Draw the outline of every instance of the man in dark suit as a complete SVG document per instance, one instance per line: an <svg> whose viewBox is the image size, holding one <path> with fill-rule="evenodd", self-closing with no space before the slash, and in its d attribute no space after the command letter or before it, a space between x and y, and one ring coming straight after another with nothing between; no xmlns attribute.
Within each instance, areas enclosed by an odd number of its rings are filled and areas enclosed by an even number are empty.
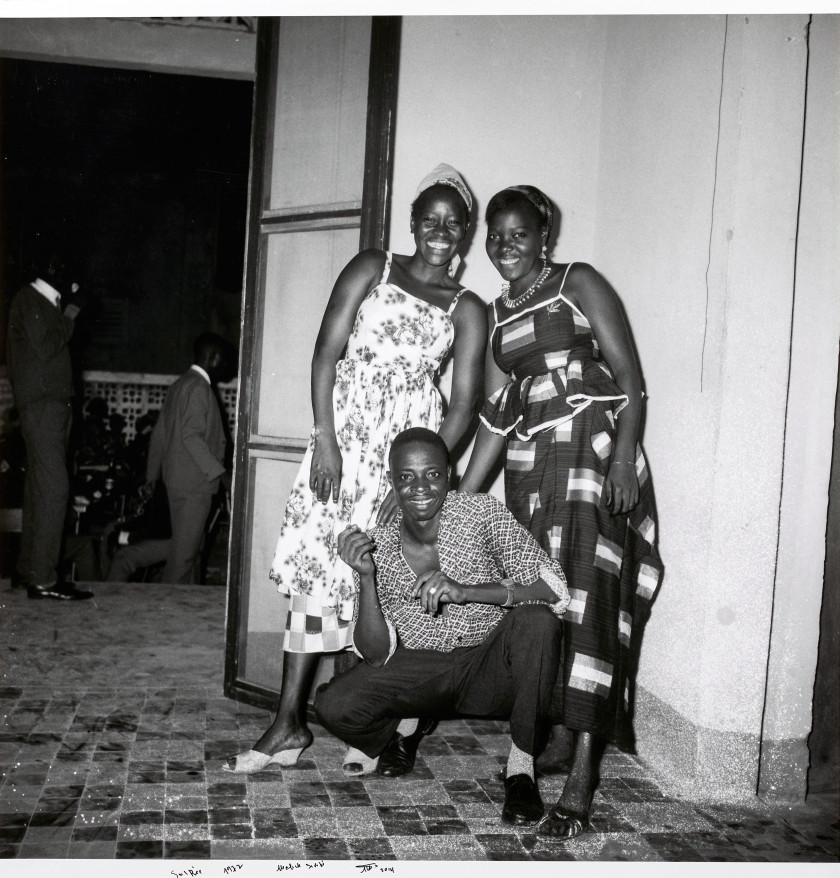
<svg viewBox="0 0 840 878"><path fill-rule="evenodd" d="M195 340L194 363L169 389L162 411L151 436L147 468L147 492L161 477L167 490L172 536L162 581L172 583L192 583L198 581L202 541L207 518L220 483L229 488L231 478L224 465L226 441L224 427L213 385L231 368L234 350L224 339L212 333L205 333Z"/></svg>
<svg viewBox="0 0 840 878"><path fill-rule="evenodd" d="M71 301L62 308L62 295L75 294L78 288L61 257L53 253L40 261L35 279L17 292L11 304L8 332L9 372L26 449L27 461L24 488L21 546L13 584L26 585L29 598L38 599L76 600L93 597L91 592L78 589L73 582L60 581L58 571L69 493L67 454L72 415L73 380L68 346L80 308L79 301Z"/></svg>

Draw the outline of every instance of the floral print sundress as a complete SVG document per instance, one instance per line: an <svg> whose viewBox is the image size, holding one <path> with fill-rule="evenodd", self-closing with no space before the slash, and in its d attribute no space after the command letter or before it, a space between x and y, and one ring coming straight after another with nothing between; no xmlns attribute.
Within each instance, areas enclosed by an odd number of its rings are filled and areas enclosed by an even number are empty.
<svg viewBox="0 0 840 878"><path fill-rule="evenodd" d="M464 290L457 292L447 311L422 300L388 282L393 255L386 253L382 278L359 306L344 358L337 364L333 398L335 429L343 464L338 502L319 503L308 486L314 444L311 440L288 500L274 558L269 575L282 594L290 595L284 637L285 652L335 652L347 647L356 589L351 569L337 555L337 536L351 523L365 530L375 525L377 511L389 488L387 481L387 452L394 437L408 427L421 426L437 431L442 421L442 402L434 380L456 337L451 316Z"/></svg>

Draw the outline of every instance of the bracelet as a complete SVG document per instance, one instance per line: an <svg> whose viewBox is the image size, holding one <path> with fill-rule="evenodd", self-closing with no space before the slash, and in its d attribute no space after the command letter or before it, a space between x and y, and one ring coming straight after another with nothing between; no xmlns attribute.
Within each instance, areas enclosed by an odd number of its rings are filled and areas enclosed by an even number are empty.
<svg viewBox="0 0 840 878"><path fill-rule="evenodd" d="M507 597L505 603L499 606L503 608L509 608L513 606L514 595L516 583L513 579L505 578L500 581L500 584L507 590Z"/></svg>
<svg viewBox="0 0 840 878"><path fill-rule="evenodd" d="M317 425L314 425L310 433L310 440L314 440L324 432L322 428Z"/></svg>
<svg viewBox="0 0 840 878"><path fill-rule="evenodd" d="M635 467L636 463L633 461L613 461L612 460L611 465L627 465Z"/></svg>

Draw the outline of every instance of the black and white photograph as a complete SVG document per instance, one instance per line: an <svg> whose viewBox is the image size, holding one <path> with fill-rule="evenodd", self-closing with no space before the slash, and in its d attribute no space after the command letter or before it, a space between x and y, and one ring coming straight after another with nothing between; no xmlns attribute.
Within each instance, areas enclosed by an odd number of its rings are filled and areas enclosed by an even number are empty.
<svg viewBox="0 0 840 878"><path fill-rule="evenodd" d="M0 4L0 851L6 875L163 876L363 875L496 874L581 861L600 871L647 862L729 870L795 864L828 875L840 857L840 8L565 7L255 3L240 16L217 4L59 6L10 0Z"/></svg>

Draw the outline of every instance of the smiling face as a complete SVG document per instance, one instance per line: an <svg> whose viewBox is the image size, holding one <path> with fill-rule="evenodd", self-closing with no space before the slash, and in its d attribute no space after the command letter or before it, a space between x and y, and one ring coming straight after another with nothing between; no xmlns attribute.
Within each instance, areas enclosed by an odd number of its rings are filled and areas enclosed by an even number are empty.
<svg viewBox="0 0 840 878"><path fill-rule="evenodd" d="M410 229L414 237L418 252L424 260L434 265L446 264L456 255L458 247L463 240L467 230L469 218L465 202L455 189L445 185L435 185L424 191L414 203L411 216Z"/></svg>
<svg viewBox="0 0 840 878"><path fill-rule="evenodd" d="M396 495L397 503L406 519L418 522L433 520L445 501L449 489L451 468L447 464L445 452L439 447L424 441L414 441L394 450L391 458L389 478Z"/></svg>
<svg viewBox="0 0 840 878"><path fill-rule="evenodd" d="M488 220L487 236L485 245L488 256L503 278L510 283L522 280L530 282L542 268L541 259L542 248L546 241L547 234L538 211L524 197L520 203L496 211Z"/></svg>

